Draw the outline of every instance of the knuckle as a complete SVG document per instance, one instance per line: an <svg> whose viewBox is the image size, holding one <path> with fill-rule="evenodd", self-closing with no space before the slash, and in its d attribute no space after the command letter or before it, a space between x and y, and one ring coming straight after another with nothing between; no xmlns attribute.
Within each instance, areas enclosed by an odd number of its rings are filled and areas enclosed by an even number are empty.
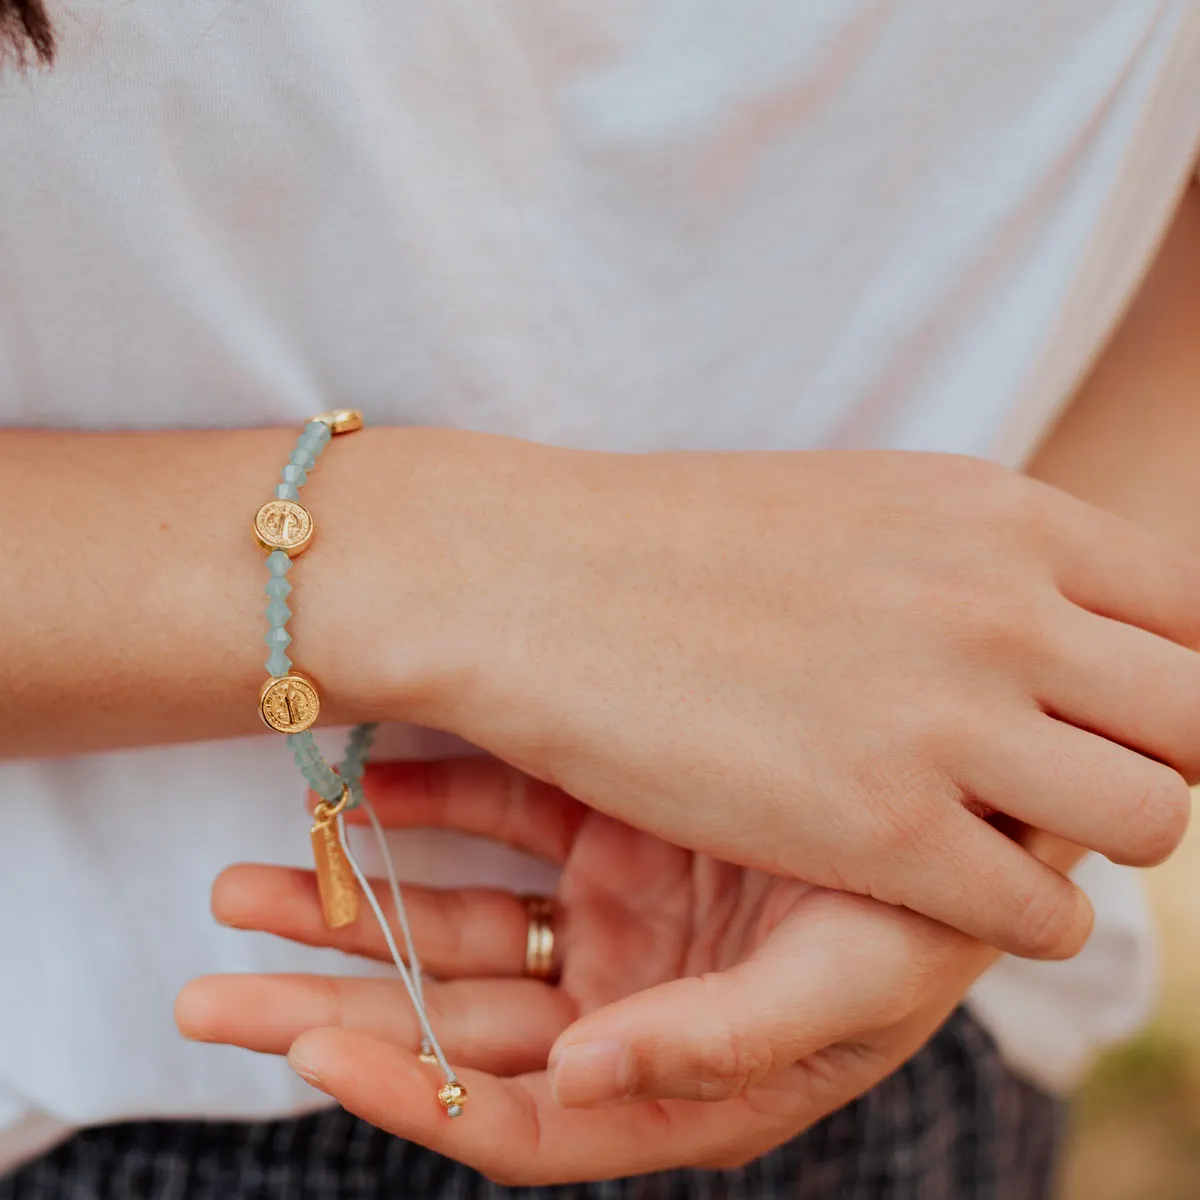
<svg viewBox="0 0 1200 1200"><path fill-rule="evenodd" d="M1164 766L1157 772L1155 780L1143 788L1130 808L1130 835L1128 842L1132 852L1127 858L1131 865L1154 866L1168 858L1180 844L1188 828L1191 812L1191 792L1181 775Z"/></svg>
<svg viewBox="0 0 1200 1200"><path fill-rule="evenodd" d="M1020 662L1028 658L1046 623L1036 591L1026 585L1024 576L1016 575L1001 562L987 564L968 562L956 566L941 577L935 587L930 610L951 642L977 658L989 661Z"/></svg>
<svg viewBox="0 0 1200 1200"><path fill-rule="evenodd" d="M1007 531L1025 540L1041 540L1053 529L1056 507L1060 502L1058 494L1044 484L1018 472L1001 468L1002 474L992 477L990 498L996 521Z"/></svg>
<svg viewBox="0 0 1200 1200"><path fill-rule="evenodd" d="M877 779L868 784L870 808L877 817L872 849L877 862L882 855L885 861L907 860L921 849L944 815L947 789L922 765L914 763L907 770L898 762L887 780Z"/></svg>
<svg viewBox="0 0 1200 1200"><path fill-rule="evenodd" d="M773 1068L774 1056L769 1039L761 1034L724 1023L688 1051L681 1070L670 1072L676 1087L683 1081L685 1091L694 1099L706 1101L724 1100L738 1096L767 1076ZM646 1077L657 1073L635 1069L639 1077L633 1089L634 1094L657 1091L656 1080ZM697 981L702 986L707 986L704 976Z"/></svg>
<svg viewBox="0 0 1200 1200"><path fill-rule="evenodd" d="M1079 920L1080 905L1083 901L1081 893L1069 882L1064 881L1063 886L1040 886L1024 903L1018 924L1018 933L1023 950L1028 956L1038 959L1057 959L1071 957L1081 949L1088 931Z"/></svg>

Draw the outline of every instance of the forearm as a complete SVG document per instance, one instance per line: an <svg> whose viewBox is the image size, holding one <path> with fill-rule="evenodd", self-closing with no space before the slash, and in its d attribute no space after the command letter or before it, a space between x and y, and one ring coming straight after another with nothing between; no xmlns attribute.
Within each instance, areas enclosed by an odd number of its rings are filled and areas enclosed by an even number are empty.
<svg viewBox="0 0 1200 1200"><path fill-rule="evenodd" d="M254 545L249 520L272 488L296 438L296 429L221 432L117 433L4 432L0 441L0 563L0 757L26 757L249 734L262 731L255 700L265 674L264 553ZM345 722L380 715L382 704L401 717L407 699L394 691L384 698L380 639L387 631L404 651L406 629L421 634L420 621L411 619L412 588L385 587L380 555L404 556L407 525L420 526L421 431L370 430L338 440L323 456L304 493L318 529L313 544L292 568L294 660L321 685L324 721ZM421 670L415 660L408 676L418 688Z"/></svg>
<svg viewBox="0 0 1200 1200"><path fill-rule="evenodd" d="M1192 550L1200 549L1200 188L1193 186L1182 202L1170 232L1136 300L1100 359L1030 465L1030 473Z"/></svg>

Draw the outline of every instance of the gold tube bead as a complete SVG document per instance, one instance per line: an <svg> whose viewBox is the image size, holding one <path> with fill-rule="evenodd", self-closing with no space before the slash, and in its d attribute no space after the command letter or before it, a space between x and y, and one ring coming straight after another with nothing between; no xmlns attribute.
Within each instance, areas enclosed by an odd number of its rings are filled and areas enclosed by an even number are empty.
<svg viewBox="0 0 1200 1200"><path fill-rule="evenodd" d="M309 420L326 424L329 428L332 435L344 434L362 429L364 425L364 419L361 411L354 409L333 409L314 416Z"/></svg>

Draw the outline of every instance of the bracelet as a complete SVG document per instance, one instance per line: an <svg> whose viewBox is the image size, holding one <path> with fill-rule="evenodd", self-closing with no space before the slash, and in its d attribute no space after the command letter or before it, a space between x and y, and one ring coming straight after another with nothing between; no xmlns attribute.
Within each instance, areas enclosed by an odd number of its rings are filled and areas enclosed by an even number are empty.
<svg viewBox="0 0 1200 1200"><path fill-rule="evenodd" d="M467 1092L449 1065L431 1027L425 1005L422 969L414 947L405 907L382 828L363 792L361 780L377 726L363 723L352 729L343 759L335 768L324 758L310 731L320 712L320 694L314 680L293 669L287 650L293 640L285 627L293 612L286 601L294 588L287 578L293 562L311 544L315 527L311 513L299 502L299 492L331 438L361 429L365 421L358 410L342 409L320 414L307 422L274 493L276 497L261 506L252 521L255 540L267 553L268 581L266 585L269 654L265 664L269 676L260 691L259 712L265 724L283 734L304 777L321 799L315 807L311 838L320 902L326 923L335 930L353 923L359 915L359 886L367 897L415 1009L421 1031L420 1061L439 1064L447 1080L438 1090L437 1099L449 1117L461 1116ZM343 815L360 804L364 805L379 842L408 959L406 964L370 883L349 851Z"/></svg>
<svg viewBox="0 0 1200 1200"><path fill-rule="evenodd" d="M334 929L352 923L358 916L359 898L336 818L362 801L361 777L376 728L372 725L360 725L352 731L343 761L335 770L322 755L310 731L320 712L320 696L314 680L293 669L287 650L293 640L285 627L293 612L286 601L293 588L287 577L294 559L310 546L316 528L311 514L299 501L299 492L331 438L361 429L365 422L357 410L336 410L319 415L308 421L275 489L275 498L262 505L254 516L253 531L259 546L267 551L268 581L266 585L269 653L265 665L269 675L260 692L260 716L269 727L286 735L287 743L302 774L321 799L315 811L312 841L320 897L325 920Z"/></svg>

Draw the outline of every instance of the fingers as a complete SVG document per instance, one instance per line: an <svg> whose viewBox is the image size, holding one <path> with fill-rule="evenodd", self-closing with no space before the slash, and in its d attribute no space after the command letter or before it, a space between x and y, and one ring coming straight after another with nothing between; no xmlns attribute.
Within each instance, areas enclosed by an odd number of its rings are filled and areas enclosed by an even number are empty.
<svg viewBox="0 0 1200 1200"><path fill-rule="evenodd" d="M929 1005L928 980L934 980L950 1006L989 957L985 948L916 914L861 897L823 892L804 898L753 958L723 972L680 979L634 994L582 1017L558 1039L549 1058L554 1092L560 1104L575 1107L646 1098L721 1101L743 1095L772 1076L843 1040L859 1041L910 1016L916 1004Z"/></svg>
<svg viewBox="0 0 1200 1200"><path fill-rule="evenodd" d="M462 1117L449 1120L434 1097L441 1080L435 1068L419 1065L412 1054L362 1032L320 1028L303 1035L288 1054L293 1070L368 1122L470 1166L496 1182L516 1186L602 1180L706 1161L743 1161L785 1140L824 1113L809 1102L807 1113L797 1096L781 1093L774 1110L765 1115L741 1100L709 1105L687 1103L622 1105L599 1111L566 1110L554 1102L545 1073L504 1080L466 1068L458 1074L468 1093Z"/></svg>
<svg viewBox="0 0 1200 1200"><path fill-rule="evenodd" d="M1095 508L1059 492L1052 507L1053 534L1056 544L1056 580L1065 597L1093 613L1141 628L1189 648L1200 648L1200 562L1192 555L1148 533L1128 521Z"/></svg>
<svg viewBox="0 0 1200 1200"><path fill-rule="evenodd" d="M896 839L885 895L877 891L876 898L912 909L1008 953L1036 959L1060 959L1076 955L1089 937L1094 917L1089 900L1075 884L964 807L954 805L920 831L906 831Z"/></svg>
<svg viewBox="0 0 1200 1200"><path fill-rule="evenodd" d="M370 1034L401 1046L419 1046L420 1029L409 998L398 980L296 975L226 975L200 978L185 986L176 1003L176 1021L182 1033L193 1040L231 1044L261 1053L284 1054L295 1040L310 1029L333 1026ZM425 997L431 1021L449 1058L457 1064L504 1075L542 1069L554 1039L575 1015L573 1003L559 991L530 980L429 983Z"/></svg>
<svg viewBox="0 0 1200 1200"><path fill-rule="evenodd" d="M1054 650L1045 665L1045 676L1033 679L1037 700L1053 715L1165 762L1190 779L1200 778L1200 655L1146 631L1102 617L1075 614L1075 619L1053 621Z"/></svg>
<svg viewBox="0 0 1200 1200"><path fill-rule="evenodd" d="M992 807L1036 829L1045 830L1125 864L1147 866L1165 859L1183 836L1190 809L1190 793L1182 777L1171 768L1082 729L1037 712L1011 726L997 725L988 738L975 739L966 750L968 758L960 784Z"/></svg>
<svg viewBox="0 0 1200 1200"><path fill-rule="evenodd" d="M435 889L406 885L402 890L418 957L429 972L440 978L519 975L524 967L529 913L520 899L506 892L478 889ZM382 961L392 960L378 923L366 908L353 924L336 930L329 928L323 916L313 871L248 864L229 868L215 880L211 905L215 919L232 928L263 931L311 946L329 947ZM388 885L373 881L376 895L393 928L399 928Z"/></svg>
<svg viewBox="0 0 1200 1200"><path fill-rule="evenodd" d="M557 863L563 862L588 811L586 807L557 788L541 782L494 758L466 758L423 762L386 762L368 766L362 783L384 825L395 828L440 827L499 841L538 857ZM351 820L365 821L363 814L352 814Z"/></svg>

